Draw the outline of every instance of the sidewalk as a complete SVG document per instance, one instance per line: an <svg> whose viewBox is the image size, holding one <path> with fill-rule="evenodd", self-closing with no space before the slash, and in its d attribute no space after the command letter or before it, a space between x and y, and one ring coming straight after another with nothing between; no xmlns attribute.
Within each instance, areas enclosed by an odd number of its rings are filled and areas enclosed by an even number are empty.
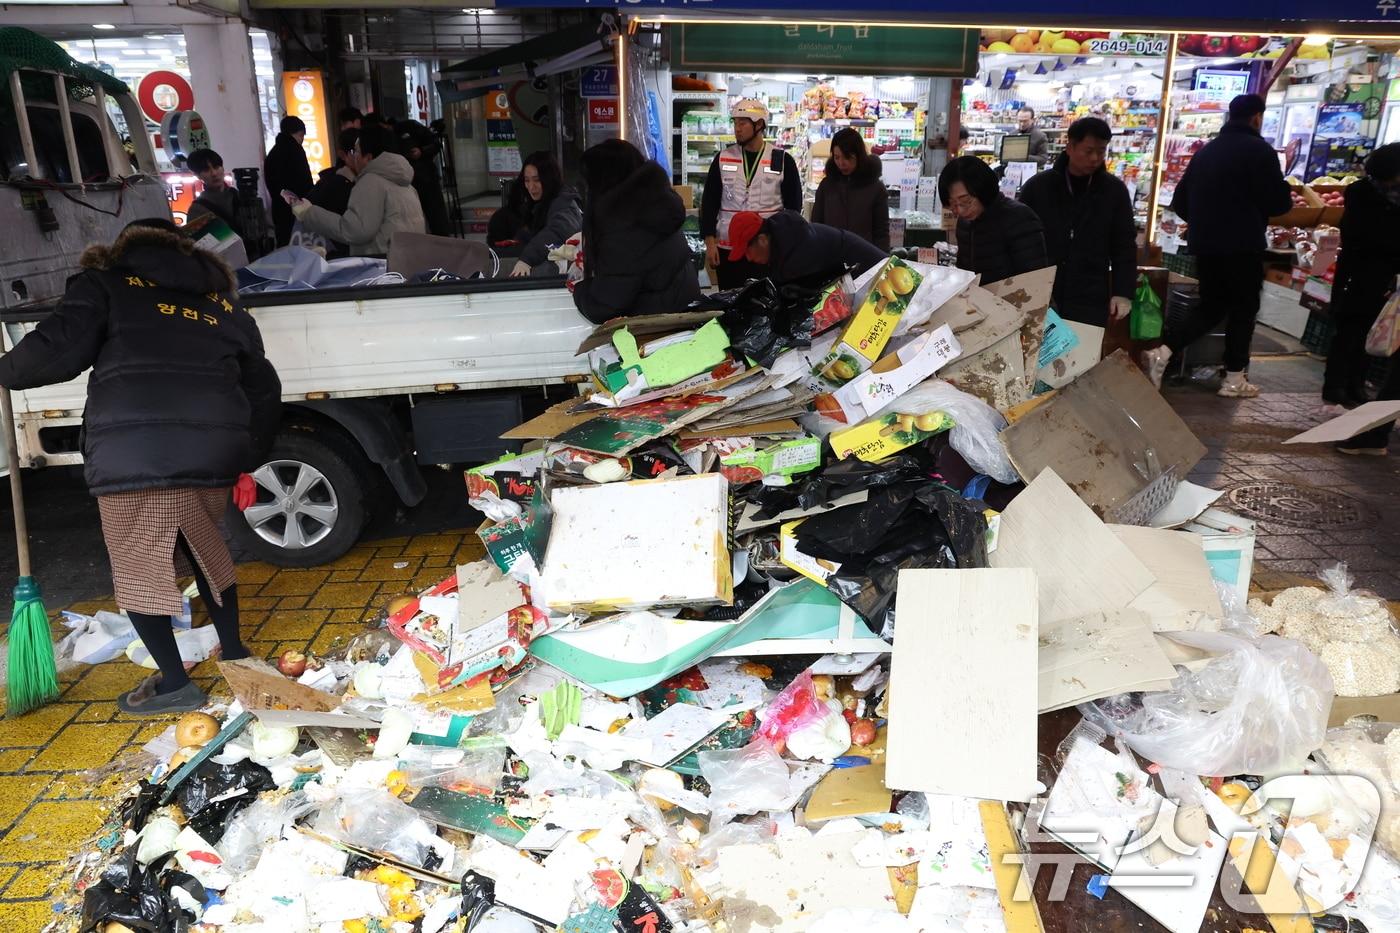
<svg viewBox="0 0 1400 933"><path fill-rule="evenodd" d="M1219 506L1261 519L1254 583L1266 590L1281 589L1339 560L1347 560L1362 585L1390 599L1400 598L1400 458L1352 458L1318 447L1280 447L1280 441L1323 419L1317 410L1320 363L1303 357L1257 360L1253 377L1265 390L1259 399L1233 402L1197 386L1170 387L1166 396L1210 450L1191 479L1226 491ZM4 931L36 932L63 910L74 911L82 896L68 884L70 858L93 848L89 840L116 831L109 810L124 788L146 773L150 762L138 750L171 720L141 720L118 713L114 700L145 674L123 660L64 674L61 701L18 720L0 720L0 917ZM244 631L251 650L270 659L288 649L324 651L356 634L391 598L440 581L453 566L482 556L476 536L463 531L384 540L358 547L333 564L312 570L282 570L255 562L238 567ZM209 690L218 679L211 663L194 671L194 679ZM89 612L114 606L109 598L62 607Z"/></svg>
<svg viewBox="0 0 1400 933"><path fill-rule="evenodd" d="M148 673L123 660L95 666L84 666L60 676L64 692L58 702L21 718L0 720L0 928L9 933L35 933L61 912L69 911L76 927L82 893L67 889L68 863L74 855L94 850L89 840L116 831L116 823L105 825L124 789L148 772L151 760L139 751L143 744L166 729L172 719L143 720L119 712L114 701ZM441 534L378 541L355 549L331 565L311 570L284 570L258 563L240 565L238 572L245 638L251 651L271 659L288 649L325 651L357 634L394 597L441 581L455 565L484 556L475 535ZM211 692L219 681L213 663L206 662L193 670L192 679ZM58 607L87 612L116 607L109 599ZM55 625L55 638L66 631Z"/></svg>

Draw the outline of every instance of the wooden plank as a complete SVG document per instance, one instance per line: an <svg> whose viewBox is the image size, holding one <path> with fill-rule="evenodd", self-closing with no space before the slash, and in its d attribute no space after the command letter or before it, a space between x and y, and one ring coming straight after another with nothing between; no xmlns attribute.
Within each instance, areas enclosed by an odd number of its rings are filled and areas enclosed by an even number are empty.
<svg viewBox="0 0 1400 933"><path fill-rule="evenodd" d="M1027 800L1036 792L1037 596L1035 573L1026 569L963 569L955 570L905 570L899 574L896 616L900 624L891 669L886 784L892 788L1002 800Z"/></svg>
<svg viewBox="0 0 1400 933"><path fill-rule="evenodd" d="M1156 581L1152 573L1112 532L1055 472L1046 468L1001 514L996 550L989 555L989 563L996 568L1030 568L1035 571L1040 593L1040 619L1048 623L1096 612L1111 612L1124 608Z"/></svg>

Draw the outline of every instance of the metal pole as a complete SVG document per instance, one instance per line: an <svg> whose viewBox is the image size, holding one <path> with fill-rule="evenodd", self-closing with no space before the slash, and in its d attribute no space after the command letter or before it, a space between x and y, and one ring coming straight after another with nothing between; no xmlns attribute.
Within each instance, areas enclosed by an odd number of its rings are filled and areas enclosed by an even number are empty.
<svg viewBox="0 0 1400 933"><path fill-rule="evenodd" d="M8 388L0 388L0 419L5 435L5 448L7 453L9 470L9 481L13 505L19 577L32 577L28 542L27 521L24 508L11 396Z"/></svg>
<svg viewBox="0 0 1400 933"><path fill-rule="evenodd" d="M1165 170L1164 161L1167 137L1170 126L1170 98L1174 77L1174 71L1179 33L1168 33L1168 45L1164 62L1163 83L1159 107L1159 125L1154 155L1153 172L1149 193L1145 245L1150 247L1155 245L1157 233L1157 217L1160 207L1160 190Z"/></svg>
<svg viewBox="0 0 1400 933"><path fill-rule="evenodd" d="M70 181L75 184L81 184L85 181L79 160L64 75L54 73L53 78L55 92L70 169Z"/></svg>
<svg viewBox="0 0 1400 933"><path fill-rule="evenodd" d="M19 129L22 150L28 166L29 176L36 179L44 177L43 171L37 160L32 133L25 104L25 99L21 83L19 70L15 70L10 73L10 90Z"/></svg>

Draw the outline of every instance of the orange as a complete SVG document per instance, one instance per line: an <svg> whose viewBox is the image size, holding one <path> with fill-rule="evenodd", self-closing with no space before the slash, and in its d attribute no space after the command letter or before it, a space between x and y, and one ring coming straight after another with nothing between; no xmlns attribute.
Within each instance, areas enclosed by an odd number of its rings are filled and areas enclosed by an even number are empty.
<svg viewBox="0 0 1400 933"><path fill-rule="evenodd" d="M1035 42L1031 37L1029 33L1018 33L1010 39L1010 44L1013 50L1018 53L1029 53L1034 51L1035 46Z"/></svg>

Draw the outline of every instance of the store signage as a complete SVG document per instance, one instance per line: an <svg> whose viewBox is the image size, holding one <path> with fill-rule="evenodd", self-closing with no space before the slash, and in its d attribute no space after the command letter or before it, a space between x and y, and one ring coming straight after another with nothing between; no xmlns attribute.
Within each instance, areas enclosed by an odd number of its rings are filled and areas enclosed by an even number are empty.
<svg viewBox="0 0 1400 933"><path fill-rule="evenodd" d="M284 102L287 112L302 119L308 129L302 144L305 151L313 176L333 164L333 147L330 143L330 134L324 95L322 75L318 72L284 72L282 81Z"/></svg>
<svg viewBox="0 0 1400 933"><path fill-rule="evenodd" d="M619 96L618 69L614 66L601 66L585 69L581 76L580 85L581 96L585 98L615 98Z"/></svg>
<svg viewBox="0 0 1400 933"><path fill-rule="evenodd" d="M1390 24L1394 33L1400 33L1400 2L1389 0L1241 0L1226 5L1213 0L1181 0L1144 12L1120 4L1121 13L1106 13L1102 0L1061 0L1048 10L1043 0L1002 0L994 5L944 0L878 0L856 6L844 0L496 0L497 8L576 8L619 9L631 13L797 13L808 20L828 15L849 21L854 17L906 16L946 22L954 17L976 22L1000 21L1012 24L1038 21L1084 19L1099 23L1167 23L1199 29L1228 21L1233 28L1244 21L1276 25L1281 22L1311 22L1321 24L1355 23ZM255 0L253 6L270 5L275 0ZM747 63L749 67L766 61L760 57ZM295 0L305 6L312 0ZM315 0L328 5L333 0Z"/></svg>
<svg viewBox="0 0 1400 933"><path fill-rule="evenodd" d="M734 68L796 69L819 68L832 74L911 75L970 77L977 75L977 34L976 30L843 24L709 24L689 23L672 30L672 61L679 70L724 70Z"/></svg>
<svg viewBox="0 0 1400 933"><path fill-rule="evenodd" d="M1165 56L1169 43L1169 37L1158 35L1125 34L1110 38L1100 38L1088 40L1090 54L1112 56L1145 56L1158 57Z"/></svg>
<svg viewBox="0 0 1400 933"><path fill-rule="evenodd" d="M619 123L618 98L590 98L588 102L588 123L593 126L613 126Z"/></svg>
<svg viewBox="0 0 1400 933"><path fill-rule="evenodd" d="M138 81L136 89L137 100L142 112L152 123L159 124L168 112L180 110L191 110L194 106L194 93L188 80L176 72L158 69L147 74Z"/></svg>
<svg viewBox="0 0 1400 933"><path fill-rule="evenodd" d="M503 89L490 92L486 99L485 114L487 141L488 171L491 175L512 176L520 172L522 164L512 113L509 94Z"/></svg>

